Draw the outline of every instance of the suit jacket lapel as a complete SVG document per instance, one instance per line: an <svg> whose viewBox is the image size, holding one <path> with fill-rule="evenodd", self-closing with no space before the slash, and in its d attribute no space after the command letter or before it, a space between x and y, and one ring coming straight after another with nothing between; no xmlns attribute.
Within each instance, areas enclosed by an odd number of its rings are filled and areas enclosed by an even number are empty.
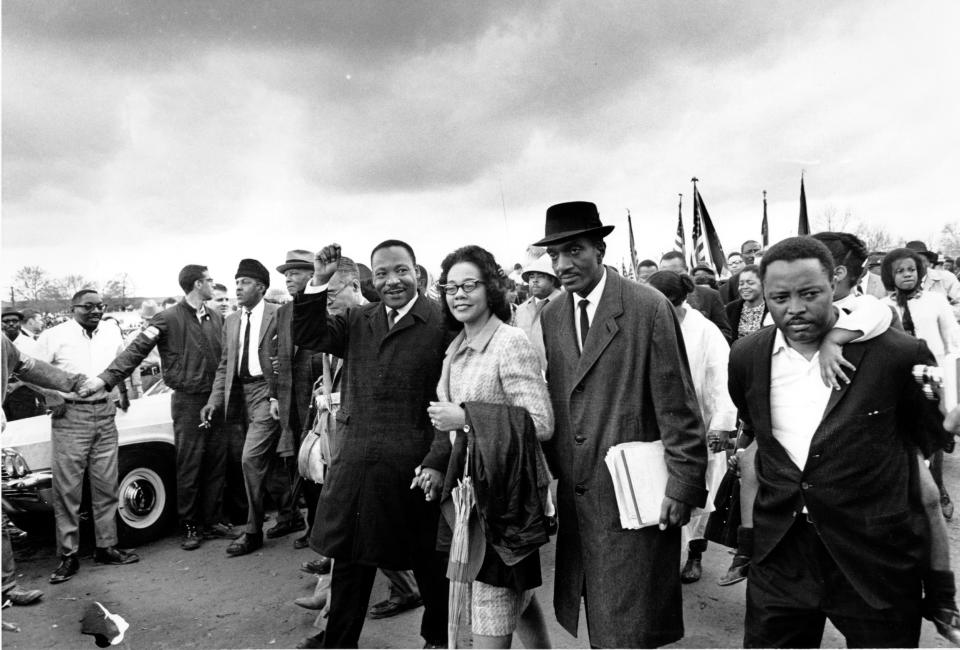
<svg viewBox="0 0 960 650"><path fill-rule="evenodd" d="M560 321L557 328L557 338L562 352L570 368L575 368L579 362L579 350L576 336L576 332L573 321L574 315L574 299L572 293L567 292L564 299L562 306L558 313Z"/></svg>
<svg viewBox="0 0 960 650"><path fill-rule="evenodd" d="M820 422L825 421L833 410L849 391L850 384L840 382L840 390L832 390ZM842 356L856 367L860 366L864 354L866 350L866 346L860 345L849 345L844 347ZM847 370L848 375L851 372ZM820 428L818 428L818 433L820 432Z"/></svg>
<svg viewBox="0 0 960 650"><path fill-rule="evenodd" d="M265 303L263 316L261 322L258 342L262 345L267 333L270 329L271 324L276 317L277 307L271 303Z"/></svg>
<svg viewBox="0 0 960 650"><path fill-rule="evenodd" d="M606 284L587 336L576 370L576 379L573 385L578 385L620 329L615 319L623 313L621 290L621 278L614 273L607 273ZM575 329L570 318L571 329ZM571 297L571 307L574 302Z"/></svg>
<svg viewBox="0 0 960 650"><path fill-rule="evenodd" d="M752 372L751 383L756 388L756 392L746 391L751 399L757 399L758 407L755 412L764 420L753 422L755 430L772 431L771 406L770 400L771 368L773 346L776 339L776 328L772 327L766 332L763 344L756 347Z"/></svg>

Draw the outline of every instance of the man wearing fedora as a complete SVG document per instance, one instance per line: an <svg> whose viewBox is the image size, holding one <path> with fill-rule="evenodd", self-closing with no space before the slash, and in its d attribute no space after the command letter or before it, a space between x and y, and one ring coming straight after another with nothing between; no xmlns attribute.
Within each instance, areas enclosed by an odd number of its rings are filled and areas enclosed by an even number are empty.
<svg viewBox="0 0 960 650"><path fill-rule="evenodd" d="M522 281L528 284L530 297L519 306L515 313L514 324L524 331L536 350L541 363L541 368L545 370L546 362L540 318L541 313L547 304L560 298L562 294L559 280L556 276L549 256L544 254L526 268L521 275Z"/></svg>
<svg viewBox="0 0 960 650"><path fill-rule="evenodd" d="M543 445L558 481L559 520L554 603L558 622L576 636L582 598L585 604L589 641L593 647L657 647L683 638L680 574L680 527L689 521L691 508L704 505L706 496L704 477L707 458L703 425L689 371L679 325L670 302L658 291L607 271L604 266L605 237L614 227L602 225L594 203L571 201L547 209L545 236L534 245L546 246L555 274L568 293L545 307L541 319L547 363L547 378L556 421L554 438ZM622 528L613 484L604 459L609 448L622 442L662 440L668 477L658 525L628 531Z"/></svg>
<svg viewBox="0 0 960 650"><path fill-rule="evenodd" d="M284 472L272 471L278 459L276 453L281 433L275 387L276 375L271 362L277 351L277 306L263 300L270 283L269 271L256 259L242 259L235 275L238 310L227 317L224 324L222 353L210 396L200 415L204 422L211 422L215 413L226 419L226 405L235 386L239 389L246 414L247 426L241 461L248 504L247 520L244 532L227 547L227 555L234 556L249 554L263 546L264 496L267 490L278 510L277 523L267 531L267 537L276 538L304 528L302 517L295 507L288 477Z"/></svg>
<svg viewBox="0 0 960 650"><path fill-rule="evenodd" d="M291 327L294 303L288 302L277 309L277 376L275 386L275 394L279 408L281 434L277 449L278 456L295 458L295 453L298 448L302 431L308 425L306 421L310 405L313 385L322 372L322 356L294 344ZM305 250L292 250L287 253L285 262L276 268L284 277L287 290L292 298L302 291L314 274L313 253ZM309 544L309 531L294 540L294 547L298 549L307 548ZM307 528L301 519L297 519L298 525Z"/></svg>
<svg viewBox="0 0 960 650"><path fill-rule="evenodd" d="M203 537L226 537L230 531L221 524L221 503L224 486L227 446L219 426L201 427L200 411L209 400L221 355L223 322L219 312L206 308L205 301L211 299L213 282L206 266L189 264L180 271L177 282L186 296L170 308L158 312L156 304L143 303L142 315L153 315L147 324L100 375L90 379L83 389L91 393L120 384L139 369L156 349L166 385L172 389L171 406L176 452L178 514L183 530L181 546L185 551L199 548Z"/></svg>

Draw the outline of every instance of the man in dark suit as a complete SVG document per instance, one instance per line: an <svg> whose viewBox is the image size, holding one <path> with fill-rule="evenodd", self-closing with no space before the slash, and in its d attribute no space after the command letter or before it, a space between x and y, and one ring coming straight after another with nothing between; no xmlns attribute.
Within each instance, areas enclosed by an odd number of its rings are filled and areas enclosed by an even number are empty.
<svg viewBox="0 0 960 650"><path fill-rule="evenodd" d="M732 339L733 334L726 315L723 302L718 291L707 286L696 284L694 293L690 294L687 299L690 305L699 311L716 325L724 335L728 342ZM679 274L689 275L689 271L683 254L678 251L671 251L664 254L660 263L660 270L674 271Z"/></svg>
<svg viewBox="0 0 960 650"><path fill-rule="evenodd" d="M236 274L236 288L239 310L230 314L224 322L223 350L208 402L201 411L201 418L208 423L216 412L225 418L226 404L235 385L242 393L247 422L247 430L242 455L242 466L248 503L248 516L244 532L227 547L227 554L233 556L248 554L263 546L264 494L267 489L278 509L277 524L267 532L268 537L278 537L303 528L302 518L294 506L289 483L282 472L268 480L273 464L277 462L276 449L280 438L279 411L273 386L276 379L271 360L276 354L277 338L276 306L263 300L269 281L269 272L258 260L242 259Z"/></svg>
<svg viewBox="0 0 960 650"><path fill-rule="evenodd" d="M293 303L289 302L277 308L277 376L275 386L281 432L276 453L282 457L294 459L304 427L310 423L305 422L308 415L313 385L322 372L322 361L320 356L298 346L293 341L292 327ZM287 290L293 298L302 291L313 275L313 253L305 250L292 250L287 253L285 263L277 267L277 271L284 275ZM294 549L308 548L309 543L309 529L301 536L294 540ZM301 490L305 493L308 509L316 505L316 496L307 494L311 489L303 482ZM290 475L291 481L295 480L296 469L295 462ZM312 514L308 513L308 524L312 525Z"/></svg>
<svg viewBox="0 0 960 650"><path fill-rule="evenodd" d="M846 345L843 356L857 368L851 382L835 392L820 381L818 357L819 344L838 318L832 303L834 262L827 247L811 237L798 237L781 241L765 254L761 266L766 303L776 324L737 341L730 355L729 389L747 431L755 434L757 443L756 469L760 485L754 509L754 548L747 593L744 647L819 647L826 617L845 636L849 647L916 647L919 634L926 523L917 488L917 448L928 453L942 433L936 405L926 400L911 375L913 365L934 362L926 344L893 329L867 342Z"/></svg>
<svg viewBox="0 0 960 650"><path fill-rule="evenodd" d="M604 269L605 237L614 227L602 225L594 203L576 202L555 205L547 210L545 237L534 245L546 246L555 272L568 293L543 309L542 320L549 390L556 420L555 435L544 447L559 482L557 489L559 512L554 605L559 623L576 636L582 598L585 602L590 643L595 647L657 647L683 637L682 600L679 573L681 545L679 528L689 520L691 508L704 505L706 457L705 434L678 323L672 306L660 292ZM630 531L622 529L613 483L604 457L612 446L629 441L663 442L669 478L663 499L659 525Z"/></svg>
<svg viewBox="0 0 960 650"><path fill-rule="evenodd" d="M417 292L416 258L410 245L397 240L387 240L372 251L373 284L382 301L348 309L343 314L328 314L327 284L338 269L340 246L330 244L316 255L314 279L294 303L294 342L310 349L326 352L343 359L340 409L336 414L338 446L333 451L311 536L312 549L334 559L329 614L325 640L326 647L341 648L357 647L377 569L413 569L424 604L421 632L429 648L446 645L447 623L447 585L444 559L435 551L439 510L436 499L425 501L422 493L410 491L410 483L430 448L435 435L427 414L428 403L435 398L444 352L450 339L438 306Z"/></svg>

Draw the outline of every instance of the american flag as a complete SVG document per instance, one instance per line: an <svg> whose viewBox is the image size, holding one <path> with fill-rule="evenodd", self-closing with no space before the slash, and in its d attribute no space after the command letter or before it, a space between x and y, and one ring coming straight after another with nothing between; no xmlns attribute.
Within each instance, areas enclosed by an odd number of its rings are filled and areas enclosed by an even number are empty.
<svg viewBox="0 0 960 650"><path fill-rule="evenodd" d="M686 254L685 236L682 219L682 193L679 194L678 215L678 222L674 245L674 250L680 252L685 258Z"/></svg>
<svg viewBox="0 0 960 650"><path fill-rule="evenodd" d="M693 215L692 238L691 236L693 250L690 259L690 265L691 269L699 264L706 263L705 246L702 229L699 200L697 201L697 193L696 183L698 179L695 178L691 180L694 184L694 200Z"/></svg>

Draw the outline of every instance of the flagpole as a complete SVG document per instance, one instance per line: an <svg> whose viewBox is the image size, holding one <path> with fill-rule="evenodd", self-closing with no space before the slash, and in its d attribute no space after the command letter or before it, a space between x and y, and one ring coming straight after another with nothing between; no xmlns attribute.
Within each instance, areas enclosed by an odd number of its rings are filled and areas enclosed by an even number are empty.
<svg viewBox="0 0 960 650"><path fill-rule="evenodd" d="M761 231L762 239L762 244L764 251L769 245L769 233L767 209L767 191L763 189L763 215Z"/></svg>

